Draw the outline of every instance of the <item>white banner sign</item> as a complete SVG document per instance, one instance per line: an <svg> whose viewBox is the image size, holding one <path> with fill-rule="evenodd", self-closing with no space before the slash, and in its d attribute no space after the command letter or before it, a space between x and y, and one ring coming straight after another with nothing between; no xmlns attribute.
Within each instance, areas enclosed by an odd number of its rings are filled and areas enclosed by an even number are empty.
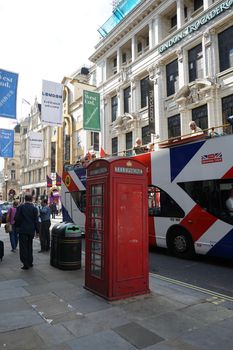
<svg viewBox="0 0 233 350"><path fill-rule="evenodd" d="M29 159L34 160L41 160L44 158L43 149L43 134L41 133L33 132L29 132L29 145L28 143L29 151Z"/></svg>
<svg viewBox="0 0 233 350"><path fill-rule="evenodd" d="M62 125L63 103L63 85L59 83L51 82L52 81L43 80L42 83L42 88L41 117L41 121L43 124L50 125L60 126Z"/></svg>

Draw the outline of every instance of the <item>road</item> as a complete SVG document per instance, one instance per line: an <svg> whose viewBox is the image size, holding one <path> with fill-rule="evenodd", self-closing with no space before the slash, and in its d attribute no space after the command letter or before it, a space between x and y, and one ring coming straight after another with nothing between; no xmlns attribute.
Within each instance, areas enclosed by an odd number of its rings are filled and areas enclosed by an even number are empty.
<svg viewBox="0 0 233 350"><path fill-rule="evenodd" d="M162 249L154 249L149 252L150 262L150 272L173 279L194 285L203 288L219 293L233 297L233 261L229 261L221 259L198 256L194 259L190 260L185 260L174 257L168 255L166 250Z"/></svg>

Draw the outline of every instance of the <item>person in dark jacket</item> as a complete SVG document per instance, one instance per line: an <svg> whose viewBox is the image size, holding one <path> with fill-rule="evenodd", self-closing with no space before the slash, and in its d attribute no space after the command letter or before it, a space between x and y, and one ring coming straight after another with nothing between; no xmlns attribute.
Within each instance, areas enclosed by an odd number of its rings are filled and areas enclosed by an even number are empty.
<svg viewBox="0 0 233 350"><path fill-rule="evenodd" d="M14 220L15 220L15 225L17 226L19 234L19 245L20 259L23 264L22 269L26 270L33 266L33 240L35 233L39 231L38 228L38 214L37 210L33 204L31 195L25 195L25 203L17 207L17 208Z"/></svg>
<svg viewBox="0 0 233 350"><path fill-rule="evenodd" d="M40 214L41 223L40 228L40 237L41 249L39 252L39 253L47 251L51 250L50 249L50 230L49 230L51 223L50 218L51 214L51 210L49 206L48 207L48 202L45 198L41 203Z"/></svg>

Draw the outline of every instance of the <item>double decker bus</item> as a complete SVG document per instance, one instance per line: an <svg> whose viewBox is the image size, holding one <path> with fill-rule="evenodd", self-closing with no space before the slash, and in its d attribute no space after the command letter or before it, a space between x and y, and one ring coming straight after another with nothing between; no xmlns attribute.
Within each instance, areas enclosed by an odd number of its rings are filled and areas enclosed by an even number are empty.
<svg viewBox="0 0 233 350"><path fill-rule="evenodd" d="M174 255L185 258L192 257L195 253L199 254L229 258L233 258L233 217L228 211L225 203L233 186L233 134L206 139L193 137L189 143L172 145L172 147L166 147L150 152L134 156L148 168L148 204L149 238L150 246L154 246L166 248ZM69 215L63 218L79 224L78 217L80 213L85 223L85 185L80 189L78 180L80 171L86 172L82 167L63 173L63 185L66 189L62 191L63 203L63 210ZM70 176L72 183L68 187L65 183L65 176Z"/></svg>

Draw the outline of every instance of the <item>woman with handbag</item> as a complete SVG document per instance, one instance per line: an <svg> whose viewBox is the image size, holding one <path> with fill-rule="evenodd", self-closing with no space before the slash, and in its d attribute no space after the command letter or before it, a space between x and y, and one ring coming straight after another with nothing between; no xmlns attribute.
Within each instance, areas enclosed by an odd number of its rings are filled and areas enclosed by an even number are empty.
<svg viewBox="0 0 233 350"><path fill-rule="evenodd" d="M17 228L15 224L14 218L16 213L16 209L18 205L18 202L16 201L13 202L13 207L12 207L8 209L7 218L7 222L10 226L9 230L9 234L11 246L12 249L11 250L13 253L16 250L18 242L18 235Z"/></svg>

